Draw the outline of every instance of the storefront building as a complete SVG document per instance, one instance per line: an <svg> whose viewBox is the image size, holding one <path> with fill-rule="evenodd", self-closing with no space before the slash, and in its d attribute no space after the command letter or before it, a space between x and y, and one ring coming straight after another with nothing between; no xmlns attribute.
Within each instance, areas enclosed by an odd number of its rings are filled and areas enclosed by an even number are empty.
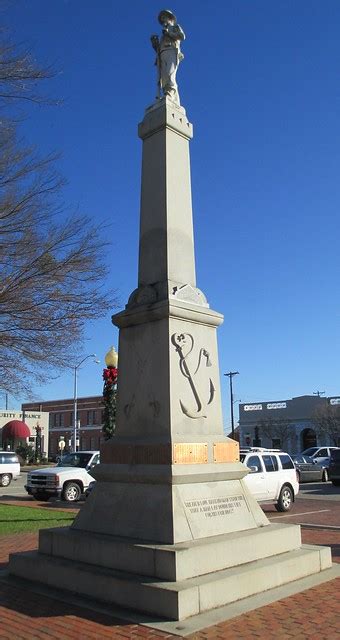
<svg viewBox="0 0 340 640"><path fill-rule="evenodd" d="M17 411L0 409L0 448L9 447L13 449L18 442L32 445L33 449L36 449L37 437L40 438L39 448L43 457L48 457L49 453L48 444L49 446L49 413L41 409L41 404L39 404L32 410L25 410ZM21 431L22 437L17 429L21 426L17 423L22 423L29 428ZM7 433L6 443L2 435Z"/></svg>
<svg viewBox="0 0 340 640"><path fill-rule="evenodd" d="M286 400L275 400L268 402L242 403L239 406L239 420L240 442L241 447L254 446L281 448L292 454L300 452L311 446L329 446L340 445L340 430L339 433L339 440L336 444L333 439L325 433L321 434L315 417L318 413L327 411L327 406L336 409L340 403L340 397L322 397L318 395L305 395Z"/></svg>

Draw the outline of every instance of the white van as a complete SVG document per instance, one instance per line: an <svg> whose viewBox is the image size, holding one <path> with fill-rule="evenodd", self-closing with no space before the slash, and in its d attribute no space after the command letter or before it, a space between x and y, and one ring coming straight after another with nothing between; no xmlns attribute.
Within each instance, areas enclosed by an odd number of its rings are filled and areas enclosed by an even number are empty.
<svg viewBox="0 0 340 640"><path fill-rule="evenodd" d="M10 485L13 478L15 481L20 474L20 465L18 457L16 453L7 451L0 451L0 487L6 487Z"/></svg>

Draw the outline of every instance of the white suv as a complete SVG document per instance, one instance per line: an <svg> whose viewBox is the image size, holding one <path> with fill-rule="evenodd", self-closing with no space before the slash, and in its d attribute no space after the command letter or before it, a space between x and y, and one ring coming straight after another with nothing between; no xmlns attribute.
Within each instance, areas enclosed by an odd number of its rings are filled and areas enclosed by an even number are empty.
<svg viewBox="0 0 340 640"><path fill-rule="evenodd" d="M0 451L0 487L6 487L10 485L13 478L15 481L20 474L20 465L18 457L16 453L7 451Z"/></svg>
<svg viewBox="0 0 340 640"><path fill-rule="evenodd" d="M244 480L251 493L258 502L274 502L275 506L278 511L289 511L299 490L299 485L294 464L290 456L286 453L280 450L274 449L266 449L253 447L247 450L243 449L240 450L240 461L246 465L250 470L249 474L244 479Z"/></svg>

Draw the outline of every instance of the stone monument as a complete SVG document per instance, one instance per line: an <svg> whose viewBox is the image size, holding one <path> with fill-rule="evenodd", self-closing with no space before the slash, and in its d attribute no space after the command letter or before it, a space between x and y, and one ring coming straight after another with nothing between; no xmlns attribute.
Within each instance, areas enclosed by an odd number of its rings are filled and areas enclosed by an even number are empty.
<svg viewBox="0 0 340 640"><path fill-rule="evenodd" d="M178 44L184 35L171 11L165 10L158 16L171 52L163 70L161 44L159 50L163 94L147 109L138 130L143 146L138 285L131 295L124 311L113 316L113 323L120 329L117 421L115 437L103 445L101 463L94 471L96 486L70 528L40 531L39 551L11 556L10 573L155 616L179 620L321 571L331 565L330 549L301 546L300 526L271 524L242 481L248 470L239 461L238 444L223 435L216 328L224 321L222 315L211 309L204 294L196 286L190 177L189 144L194 132L184 109L180 104L173 74L177 70Z"/></svg>

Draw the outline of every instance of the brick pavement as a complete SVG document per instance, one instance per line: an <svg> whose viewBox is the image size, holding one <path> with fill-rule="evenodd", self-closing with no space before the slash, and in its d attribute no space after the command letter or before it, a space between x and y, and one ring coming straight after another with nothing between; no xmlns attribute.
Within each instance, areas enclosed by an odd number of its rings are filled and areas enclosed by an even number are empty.
<svg viewBox="0 0 340 640"><path fill-rule="evenodd" d="M0 639L5 640L75 640L80 637L84 640L143 638L147 640L178 637L138 625L118 621L105 614L99 613L27 591L21 588L0 581ZM340 578L292 596L191 635L188 640L236 640L252 640L258 638L265 640L287 640L291 638L298 640L340 640ZM0 536L0 562L2 567L6 566L9 553L37 548L38 533ZM304 543L332 545L334 561L340 562L340 531L328 530L317 530L310 528L302 530Z"/></svg>

